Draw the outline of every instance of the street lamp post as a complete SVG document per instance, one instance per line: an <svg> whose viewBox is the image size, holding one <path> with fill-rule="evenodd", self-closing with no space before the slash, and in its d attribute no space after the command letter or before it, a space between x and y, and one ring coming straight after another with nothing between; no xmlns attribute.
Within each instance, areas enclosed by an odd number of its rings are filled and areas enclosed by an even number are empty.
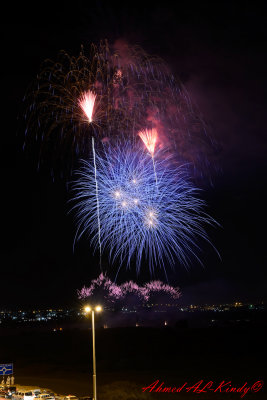
<svg viewBox="0 0 267 400"><path fill-rule="evenodd" d="M93 353L93 399L96 400L97 400L96 385L96 364L95 347L95 325L94 310L92 310L92 335Z"/></svg>
<svg viewBox="0 0 267 400"><path fill-rule="evenodd" d="M94 309L89 306L86 306L85 308L85 312L87 313L91 312L92 322L92 335L93 355L93 400L97 400L96 377L96 363L95 344L95 311L99 312L102 310L101 306L98 306L94 308Z"/></svg>

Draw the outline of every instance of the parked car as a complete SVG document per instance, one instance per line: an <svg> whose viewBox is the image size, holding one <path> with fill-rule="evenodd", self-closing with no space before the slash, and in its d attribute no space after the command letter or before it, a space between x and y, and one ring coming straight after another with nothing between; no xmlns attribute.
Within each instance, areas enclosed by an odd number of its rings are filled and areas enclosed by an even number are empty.
<svg viewBox="0 0 267 400"><path fill-rule="evenodd" d="M16 392L15 396L16 400L22 399L23 400L35 400L40 392L40 389L34 389L36 390L32 390L23 392Z"/></svg>
<svg viewBox="0 0 267 400"><path fill-rule="evenodd" d="M17 391L15 394L15 398L18 400L20 400L18 399L24 400L24 396L26 392L27 393L26 391Z"/></svg>
<svg viewBox="0 0 267 400"><path fill-rule="evenodd" d="M53 393L43 393L39 394L37 397L36 395L36 399L43 400L55 400L55 397Z"/></svg>
<svg viewBox="0 0 267 400"><path fill-rule="evenodd" d="M24 396L24 400L34 400L36 396L34 392L35 391L29 391L25 393Z"/></svg>
<svg viewBox="0 0 267 400"><path fill-rule="evenodd" d="M44 396L39 396L34 400L55 400L55 397L53 396L48 395Z"/></svg>

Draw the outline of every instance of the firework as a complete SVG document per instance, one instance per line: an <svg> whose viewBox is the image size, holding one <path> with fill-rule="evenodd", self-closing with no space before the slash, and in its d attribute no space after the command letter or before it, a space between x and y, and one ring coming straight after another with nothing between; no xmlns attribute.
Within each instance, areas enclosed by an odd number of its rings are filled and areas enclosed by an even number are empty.
<svg viewBox="0 0 267 400"><path fill-rule="evenodd" d="M138 133L140 137L144 143L146 147L150 153L152 157L154 156L155 148L157 140L157 135L158 137L157 130L155 129L149 129L151 130L146 129L144 130L143 130Z"/></svg>
<svg viewBox="0 0 267 400"><path fill-rule="evenodd" d="M79 104L87 118L90 125L93 121L94 105L95 105L96 95L90 91L88 92L83 94L80 100L79 99ZM101 268L101 228L99 212L98 186L97 175L96 163L95 152L95 141L93 136L92 138L92 143L93 157L94 165L95 187L95 191L97 208L98 228L99 253L100 253L99 261L100 265L100 270Z"/></svg>
<svg viewBox="0 0 267 400"><path fill-rule="evenodd" d="M88 53L84 53L83 48L78 56L72 56L63 51L59 55L56 61L46 60L43 65L36 79L29 88L24 98L26 126L26 144L31 143L34 137L39 147L39 155L40 161L45 160L52 154L56 155L58 163L68 166L76 161L77 157L88 156L91 152L91 136L101 140L110 136L112 131L116 133L116 125L123 126L124 117L118 105L118 85L119 79L115 80L118 68L115 57L111 53L106 43L101 42L99 46L92 45ZM52 159L50 168L54 167Z"/></svg>
<svg viewBox="0 0 267 400"><path fill-rule="evenodd" d="M150 155L139 147L135 147L131 144L120 143L115 149L109 145L105 145L102 152L95 155L98 174L98 194L99 204L98 206L94 194L95 183L93 163L84 161L78 180L74 186L74 209L76 214L77 226L76 241L86 234L91 237L91 243L94 248L99 247L98 236L98 224L97 211L99 205L99 215L101 224L101 236L102 250L107 252L111 261L130 266L131 262L135 264L138 273L142 262L147 263L152 273L156 265L165 269L166 264L173 266L178 262L187 267L192 258L198 259L199 241L203 240L209 241L203 225L208 224L215 224L215 221L204 212L204 201L198 198L198 191L188 179L184 168L175 168L166 157L159 157L158 168L158 186L154 184L154 171Z"/></svg>
<svg viewBox="0 0 267 400"><path fill-rule="evenodd" d="M39 74L28 90L25 96L26 144L31 144L33 137L38 144L40 161L54 155L56 160L49 160L53 168L53 163L72 166L78 158L86 158L91 155L91 136L95 137L97 147L101 140L115 141L124 138L134 141L144 126L157 131L157 148L169 149L180 163L190 163L196 174L202 175L209 171L218 147L214 141L207 133L207 128L200 113L193 104L183 85L175 78L161 58L150 56L139 47L119 42L110 47L107 42L102 42L98 45L91 45L88 51L81 50L79 56L73 56L61 51L56 61L46 60Z"/></svg>
<svg viewBox="0 0 267 400"><path fill-rule="evenodd" d="M141 286L140 286L136 283L132 281L129 281L124 283L120 286L123 296L123 301L127 306L131 305L140 306L145 304L149 299L148 291L145 287Z"/></svg>
<svg viewBox="0 0 267 400"><path fill-rule="evenodd" d="M93 114L96 97L96 96L93 92L89 91L82 95L81 99L79 99L79 104L82 109L87 117L90 124L93 120Z"/></svg>
<svg viewBox="0 0 267 400"><path fill-rule="evenodd" d="M106 302L116 303L122 306L129 306L133 305L134 307L143 306L148 303L170 303L174 304L180 297L181 293L178 287L174 287L164 283L161 281L151 281L141 286L132 281L127 281L120 285L112 282L105 274L101 273L97 279L92 280L88 287L84 287L80 290L78 290L78 298L82 300L90 298L90 301L97 301L97 299L102 297Z"/></svg>
<svg viewBox="0 0 267 400"><path fill-rule="evenodd" d="M175 288L171 286L160 281L152 281L144 285L144 289L146 292L150 301L153 302L154 298L163 297L171 298L172 300L176 300L180 298L181 294L179 288Z"/></svg>
<svg viewBox="0 0 267 400"><path fill-rule="evenodd" d="M144 143L146 147L151 155L153 164L155 178L156 184L157 186L157 177L155 165L154 156L155 148L157 140L157 135L158 137L157 131L156 129L152 129L150 130L146 129L144 130L139 132L138 134Z"/></svg>
<svg viewBox="0 0 267 400"><path fill-rule="evenodd" d="M107 276L101 273L97 279L92 280L89 287L83 287L78 293L78 297L81 299L85 299L90 298L93 302L97 304L98 302L113 303L117 300L121 298L123 295L122 289L117 285L110 280Z"/></svg>

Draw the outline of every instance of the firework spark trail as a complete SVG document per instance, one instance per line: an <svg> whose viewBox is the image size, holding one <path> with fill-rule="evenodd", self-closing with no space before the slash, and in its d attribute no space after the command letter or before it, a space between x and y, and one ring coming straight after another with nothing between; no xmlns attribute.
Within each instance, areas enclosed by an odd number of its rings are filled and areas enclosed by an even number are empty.
<svg viewBox="0 0 267 400"><path fill-rule="evenodd" d="M94 169L95 187L96 201L97 211L98 229L98 233L99 253L99 260L100 270L102 270L102 265L101 261L102 255L101 236L101 227L100 218L99 205L98 186L97 175L96 158L94 141L94 137L92 137L92 147L93 151Z"/></svg>
<svg viewBox="0 0 267 400"><path fill-rule="evenodd" d="M155 178L157 189L158 187L158 183L156 169L155 167L154 154L150 157L152 157L153 166Z"/></svg>
<svg viewBox="0 0 267 400"><path fill-rule="evenodd" d="M165 270L165 265L174 266L177 262L188 267L192 258L196 259L201 263L198 254L200 247L199 241L209 241L204 225L216 225L215 221L204 212L205 202L197 197L198 190L188 179L185 169L172 166L169 159L160 158L157 164L158 168L158 191L154 183L155 179L150 154L138 147L134 148L132 143L121 143L115 148L106 143L101 155L96 152L95 157L98 182L99 204L94 194L95 184L95 167L89 162L84 161L78 179L73 187L75 204L72 210L76 212L77 228L76 241L86 234L91 235L91 244L96 250L99 246L98 210L101 223L101 235L102 253L106 250L112 262L118 262L119 266L124 265L129 266L133 260L139 273L142 261L147 260L151 274L157 265Z"/></svg>
<svg viewBox="0 0 267 400"><path fill-rule="evenodd" d="M144 130L139 132L138 134L144 143L146 147L151 155L155 177L156 185L158 189L157 173L156 172L154 157L155 148L157 140L157 135L158 137L157 130L154 128L149 130L147 129Z"/></svg>
<svg viewBox="0 0 267 400"><path fill-rule="evenodd" d="M101 263L102 252L101 249L101 227L99 209L98 183L97 178L96 158L95 149L95 145L94 136L92 136L92 147L93 155L94 169L95 187L96 203L97 209L98 229L99 255L99 260L100 270L102 270ZM87 117L90 124L93 122L93 115L95 102L96 98L96 94L90 91L89 91L85 93L84 93L79 101L79 106L80 106Z"/></svg>

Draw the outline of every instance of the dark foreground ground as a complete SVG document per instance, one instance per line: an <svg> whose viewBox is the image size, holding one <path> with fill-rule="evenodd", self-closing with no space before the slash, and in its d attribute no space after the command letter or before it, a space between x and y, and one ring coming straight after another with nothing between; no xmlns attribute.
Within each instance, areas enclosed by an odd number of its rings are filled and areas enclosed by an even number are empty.
<svg viewBox="0 0 267 400"><path fill-rule="evenodd" d="M142 389L158 379L167 386L180 386L185 382L192 385L202 379L206 382L211 381L218 384L222 381L232 381L232 386L242 386L246 381L250 385L256 381L263 380L266 375L266 345L267 329L263 326L252 327L223 327L197 328L176 327L148 328L141 327L104 329L97 329L96 335L97 357L97 376L99 400L163 399L241 399L240 394L224 393L219 394L209 393L204 394L188 393L142 393ZM16 384L45 386L58 393L84 396L92 393L91 378L91 334L90 330L72 329L54 332L53 330L45 331L35 330L24 332L17 329L1 329L0 334L0 362L14 362ZM267 399L266 392L264 389L256 393L247 394L242 398L255 399Z"/></svg>

